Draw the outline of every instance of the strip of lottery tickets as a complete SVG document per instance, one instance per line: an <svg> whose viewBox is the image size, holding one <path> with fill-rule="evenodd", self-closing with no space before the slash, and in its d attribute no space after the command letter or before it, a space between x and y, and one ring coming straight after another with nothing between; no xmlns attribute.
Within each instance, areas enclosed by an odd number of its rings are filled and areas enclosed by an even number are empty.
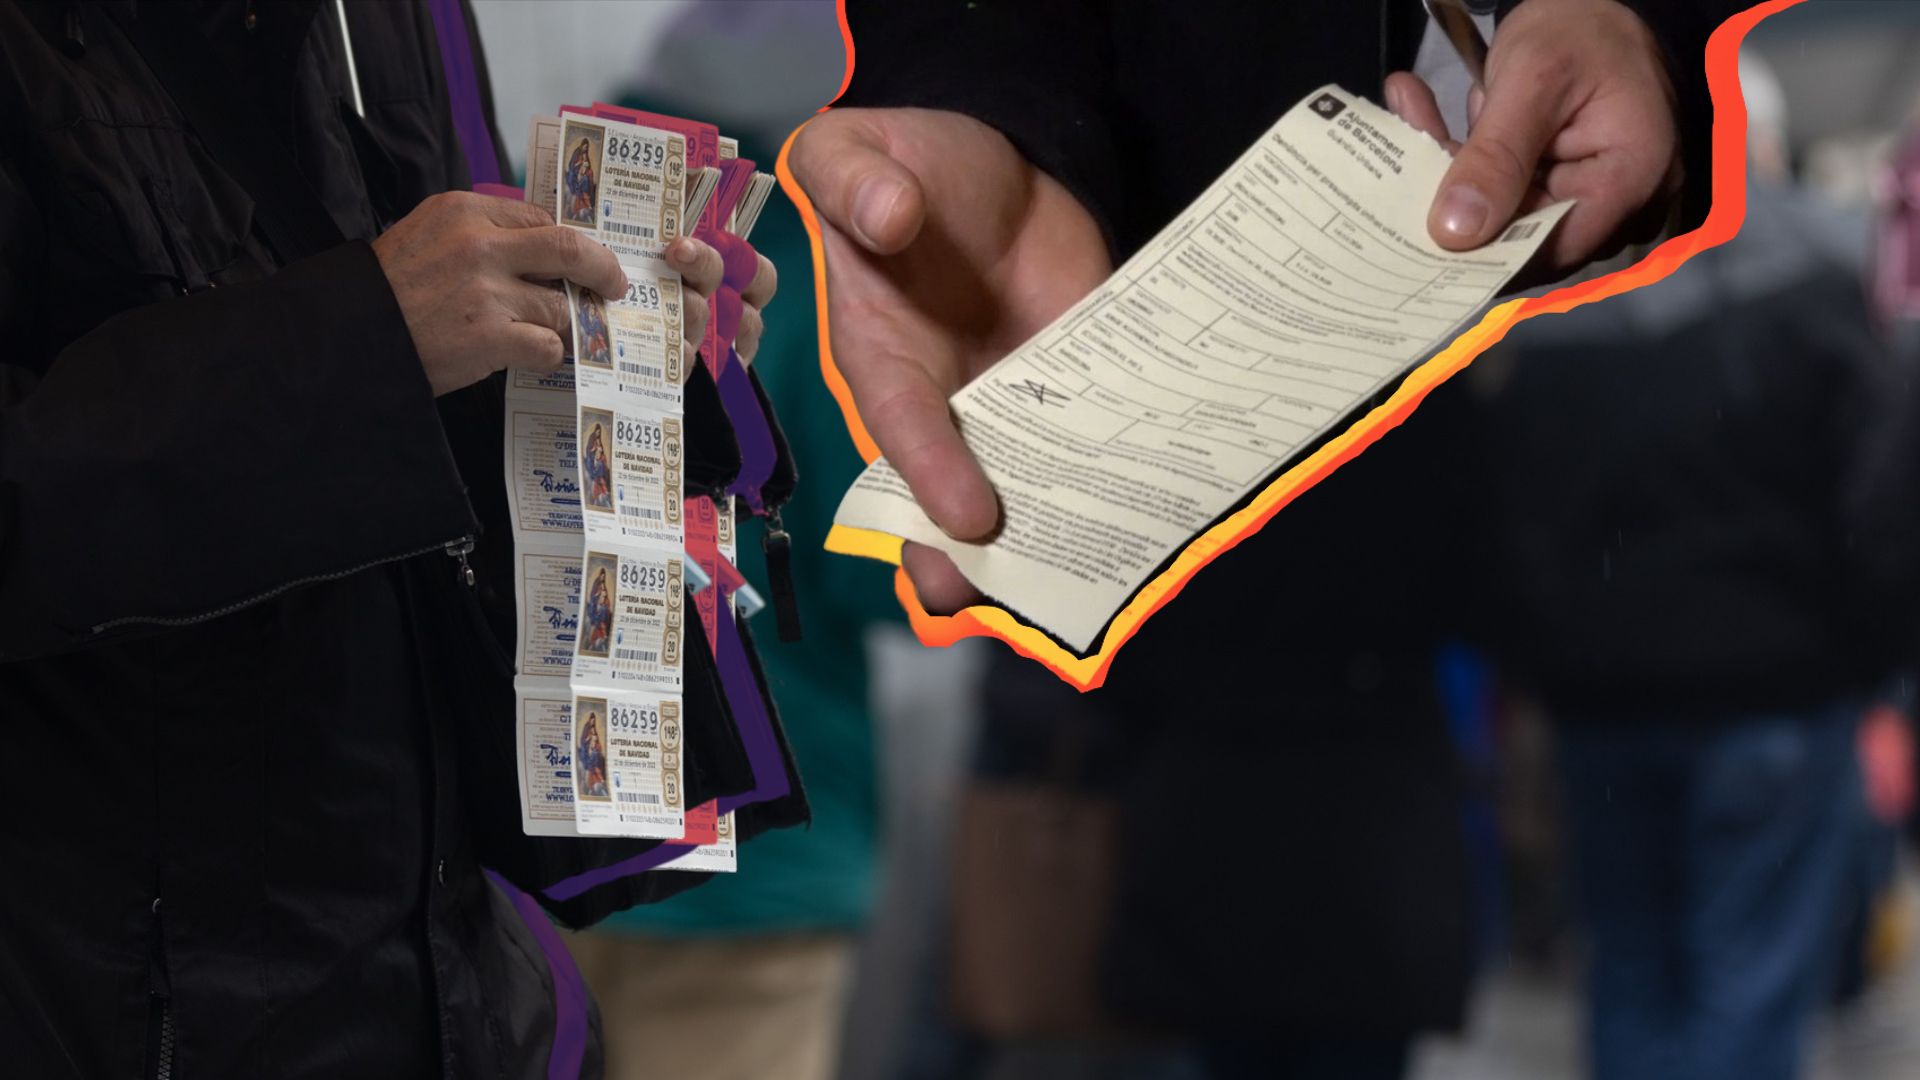
<svg viewBox="0 0 1920 1080"><path fill-rule="evenodd" d="M705 574L687 558L683 464L685 425L683 389L692 352L682 347L685 298L681 278L661 259L664 248L702 219L720 176L717 162L735 148L709 127L676 120L646 127L586 109L532 119L528 131L526 200L614 251L630 282L625 296L609 297L565 284L571 327L567 363L555 373L512 372L507 384L504 455L514 526L518 623L515 678L522 825L528 835L645 837L690 845L665 868L732 871L737 863L732 815L685 805L682 676L685 634L703 632L688 600ZM727 223L744 236L765 203L774 178L759 173ZM734 558L731 500L721 500L720 550Z"/></svg>

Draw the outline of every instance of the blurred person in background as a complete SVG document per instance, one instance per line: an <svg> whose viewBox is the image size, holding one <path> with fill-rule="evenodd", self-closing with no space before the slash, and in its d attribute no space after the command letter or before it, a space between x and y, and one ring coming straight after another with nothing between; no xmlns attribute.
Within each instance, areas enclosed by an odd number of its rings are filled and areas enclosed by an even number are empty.
<svg viewBox="0 0 1920 1080"><path fill-rule="evenodd" d="M885 566L827 555L822 545L836 502L864 466L819 375L809 240L793 206L776 191L756 224L750 240L784 274L793 307L767 325L752 362L777 410L805 478L784 510L805 630L803 642L765 644L761 658L782 712L813 811L812 828L768 834L742 852L739 868L679 897L617 914L568 943L600 1005L612 1080L823 1080L834 1075L859 933L870 915L875 890L877 813L874 740L864 633L876 621L903 621ZM843 72L843 49L833 3L691 5L666 29L638 87L621 104L707 120L741 141L740 153L768 173L787 133L831 95ZM767 582L760 542L764 521L743 516L739 542L741 568L751 582ZM751 78L717 76L751 71Z"/></svg>
<svg viewBox="0 0 1920 1080"><path fill-rule="evenodd" d="M1863 898L1871 833L1857 745L1874 694L1906 659L1914 616L1873 553L1897 542L1880 511L1915 501L1915 460L1877 453L1870 434L1882 430L1900 382L1873 330L1861 273L1864 223L1826 210L1787 186L1784 96L1756 57L1741 58L1750 129L1746 223L1733 241L1702 253L1659 284L1518 328L1491 358L1506 377L1482 424L1486 579L1496 601L1491 632L1507 671L1555 716L1580 903L1589 931L1589 1051L1596 1080L1785 1080L1801 1069L1811 1020L1832 994Z"/></svg>

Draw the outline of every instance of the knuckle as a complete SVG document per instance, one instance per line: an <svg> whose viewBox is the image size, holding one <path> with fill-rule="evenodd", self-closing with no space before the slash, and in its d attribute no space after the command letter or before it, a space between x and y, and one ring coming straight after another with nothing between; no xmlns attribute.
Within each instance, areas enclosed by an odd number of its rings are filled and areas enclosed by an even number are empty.
<svg viewBox="0 0 1920 1080"><path fill-rule="evenodd" d="M752 359L756 353L764 332L764 326L758 314L751 309L747 309L743 314L741 323L736 336L736 350L743 359Z"/></svg>
<svg viewBox="0 0 1920 1080"><path fill-rule="evenodd" d="M1534 163L1528 160L1524 151L1509 138L1499 134L1490 134L1476 144L1468 144L1475 146L1477 152L1475 156L1481 167L1501 180L1513 184L1522 185L1531 180L1534 172Z"/></svg>
<svg viewBox="0 0 1920 1080"><path fill-rule="evenodd" d="M560 291L542 288L540 298L537 304L537 316L544 325L563 333L569 324L569 306L566 298Z"/></svg>
<svg viewBox="0 0 1920 1080"><path fill-rule="evenodd" d="M477 197L473 193L464 191L448 191L433 195L429 201L436 203L441 212L457 215L465 215L478 211L474 201Z"/></svg>
<svg viewBox="0 0 1920 1080"><path fill-rule="evenodd" d="M470 269L476 264L490 260L495 256L497 248L494 230L475 225L461 228L455 235L453 245L454 254Z"/></svg>
<svg viewBox="0 0 1920 1080"><path fill-rule="evenodd" d="M564 265L572 265L578 262L584 255L583 239L578 232L568 227L555 225L549 235L555 257Z"/></svg>

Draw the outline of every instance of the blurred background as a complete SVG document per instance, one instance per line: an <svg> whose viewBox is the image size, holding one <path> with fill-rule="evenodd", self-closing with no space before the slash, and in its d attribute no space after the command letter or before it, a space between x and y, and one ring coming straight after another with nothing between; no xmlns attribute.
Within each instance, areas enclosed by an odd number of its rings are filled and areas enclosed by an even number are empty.
<svg viewBox="0 0 1920 1080"><path fill-rule="evenodd" d="M1913 530L1911 328L1920 295L1919 4L1811 0L1760 25L1743 60L1754 156L1749 229L1659 286L1593 309L1525 324L1462 376L1474 562L1486 581L1469 634L1434 658L1433 679L1454 756L1432 767L1459 780L1459 826L1472 881L1474 979L1463 1028L1407 1034L1406 1074L1426 1080L1577 1077L1702 1005L1674 992L1673 954L1758 957L1794 1000L1777 1026L1813 1015L1804 1071L1740 1073L1844 1079L1920 1077L1920 922L1908 842L1915 790L1907 597ZM612 1076L849 1078L1213 1077L1205 1057L1179 1029L1119 1021L1099 1005L1098 941L1114 839L1098 777L1110 748L1095 693L1082 709L1013 675L988 642L928 651L907 634L892 597L890 569L819 551L835 502L861 466L818 375L809 251L794 210L776 194L752 238L783 275L757 366L799 453L804 483L786 518L804 591L808 642L763 647L818 817L810 832L770 835L742 851L739 874L617 920L574 943L605 1014ZM525 119L567 103L618 102L715 122L767 169L787 134L837 92L845 63L833 0L574 0L566 5L474 0L502 129L518 163ZM1703 887L1702 878L1742 884L1746 906L1686 916L1665 894ZM1738 690L1796 672L1806 707L1756 716ZM1743 829L1778 841L1759 865L1741 865L1723 839ZM745 530L743 568L759 580L757 533Z"/></svg>

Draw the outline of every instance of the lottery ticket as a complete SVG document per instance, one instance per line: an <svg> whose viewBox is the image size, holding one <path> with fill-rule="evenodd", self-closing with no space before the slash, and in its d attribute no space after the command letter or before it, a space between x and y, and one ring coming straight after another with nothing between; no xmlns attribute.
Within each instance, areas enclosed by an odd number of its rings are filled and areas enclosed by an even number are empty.
<svg viewBox="0 0 1920 1080"><path fill-rule="evenodd" d="M685 612L683 554L611 546L586 550L583 563L579 625L574 644L570 676L575 686L642 687L659 692L679 692L682 684L682 653Z"/></svg>
<svg viewBox="0 0 1920 1080"><path fill-rule="evenodd" d="M567 285L575 383L580 392L612 392L677 413L682 408L684 369L682 282L678 274L658 259L623 259L629 289L620 297L604 298L587 287Z"/></svg>
<svg viewBox="0 0 1920 1080"><path fill-rule="evenodd" d="M693 222L698 220L717 187L721 174L718 168L711 166L689 169L690 178L684 202L683 222Z"/></svg>
<svg viewBox="0 0 1920 1080"><path fill-rule="evenodd" d="M585 536L588 542L649 542L678 552L684 541L682 490L683 417L608 395L581 394L578 402L579 470Z"/></svg>
<svg viewBox="0 0 1920 1080"><path fill-rule="evenodd" d="M677 839L685 833L682 779L682 718L679 698L632 690L575 691L569 720L575 824L581 834Z"/></svg>
<svg viewBox="0 0 1920 1080"><path fill-rule="evenodd" d="M525 200L547 211L548 215L557 221L558 207L556 182L558 174L556 162L561 128L559 119L555 117L537 117L530 120L527 147Z"/></svg>
<svg viewBox="0 0 1920 1080"><path fill-rule="evenodd" d="M687 833L691 837L696 831L696 817L710 818L713 840L700 843L690 850L665 864L661 869L731 873L738 868L737 839L733 812L715 815L715 803L709 802L687 813L688 824Z"/></svg>
<svg viewBox="0 0 1920 1080"><path fill-rule="evenodd" d="M554 160L557 221L589 233L623 259L659 255L667 244L681 235L686 185L686 142L682 135L581 114L564 113L559 117L560 137Z"/></svg>

